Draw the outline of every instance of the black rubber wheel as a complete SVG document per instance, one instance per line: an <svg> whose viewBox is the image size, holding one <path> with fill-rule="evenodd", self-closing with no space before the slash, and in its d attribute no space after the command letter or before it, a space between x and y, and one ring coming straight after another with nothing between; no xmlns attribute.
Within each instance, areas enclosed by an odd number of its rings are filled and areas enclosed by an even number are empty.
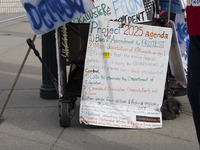
<svg viewBox="0 0 200 150"><path fill-rule="evenodd" d="M174 98L172 100L172 104L170 107L167 99L164 99L164 101L161 108L162 116L163 120L172 120L178 117L179 117L180 114L182 110L181 102Z"/></svg>
<svg viewBox="0 0 200 150"><path fill-rule="evenodd" d="M70 112L71 108L70 107L70 103L63 102L61 103L60 104L60 126L63 127L70 127Z"/></svg>

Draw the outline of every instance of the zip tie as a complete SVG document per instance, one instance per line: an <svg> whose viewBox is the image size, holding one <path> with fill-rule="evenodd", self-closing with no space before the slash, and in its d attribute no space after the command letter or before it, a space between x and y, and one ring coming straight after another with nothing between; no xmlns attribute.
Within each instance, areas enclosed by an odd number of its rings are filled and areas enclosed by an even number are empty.
<svg viewBox="0 0 200 150"><path fill-rule="evenodd" d="M164 24L166 26L172 22L169 21Z"/></svg>
<svg viewBox="0 0 200 150"><path fill-rule="evenodd" d="M65 51L66 52L70 50L66 49L62 49L62 51Z"/></svg>
<svg viewBox="0 0 200 150"><path fill-rule="evenodd" d="M68 39L66 39L62 38L63 41L68 41Z"/></svg>
<svg viewBox="0 0 200 150"><path fill-rule="evenodd" d="M62 45L66 48L68 49L70 47L66 46L62 41Z"/></svg>
<svg viewBox="0 0 200 150"><path fill-rule="evenodd" d="M66 30L67 28L62 26L61 28L62 30Z"/></svg>
<svg viewBox="0 0 200 150"><path fill-rule="evenodd" d="M65 58L68 57L66 55L62 54L61 56Z"/></svg>
<svg viewBox="0 0 200 150"><path fill-rule="evenodd" d="M63 37L68 37L68 35L67 34L63 35L65 34L62 34Z"/></svg>
<svg viewBox="0 0 200 150"><path fill-rule="evenodd" d="M62 49L62 52L68 54L69 54L69 50Z"/></svg>

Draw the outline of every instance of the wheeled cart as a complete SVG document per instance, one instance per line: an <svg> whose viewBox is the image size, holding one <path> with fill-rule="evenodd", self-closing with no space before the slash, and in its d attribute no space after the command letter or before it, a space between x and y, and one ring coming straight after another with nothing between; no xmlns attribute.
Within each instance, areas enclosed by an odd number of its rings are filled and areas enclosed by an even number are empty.
<svg viewBox="0 0 200 150"><path fill-rule="evenodd" d="M83 76L84 68L84 64L86 51L87 43L89 28L89 24L83 24L69 23L65 25L67 33L68 40L67 45L68 50L63 53L61 50L61 70L63 70L63 89L64 93L62 98L59 102L59 107L60 127L70 127L70 117L72 114L72 110L74 109L77 98L81 96L81 91ZM168 69L168 73L166 81L165 91L163 99L163 104L161 108L162 116L163 114L163 119L168 120L175 119L180 115L181 111L181 103L173 96L177 96L179 92L180 93L184 94L185 88L177 83L175 79L170 73L170 66ZM166 20L162 20L158 21L149 23L149 25L155 25L162 26ZM63 44L61 39L60 45L64 48ZM61 37L63 31L61 31ZM68 71L66 69L69 68ZM68 76L66 73L68 72Z"/></svg>
<svg viewBox="0 0 200 150"><path fill-rule="evenodd" d="M48 71L51 76L57 90L59 94L59 99L58 106L60 121L60 127L69 127L70 125L72 114L74 109L76 105L77 98L81 96L81 92L83 77L84 68L84 64L86 52L88 37L89 28L89 24L68 23L63 26L59 28L57 32L56 37L58 39L57 44L57 48L61 50L56 54L59 55L58 66L59 70L58 78L53 77L50 71L45 67ZM176 96L174 92L186 90L180 86L182 88L176 89L177 85L173 86L175 88L172 88L172 83L175 83L170 74L167 76L165 92L163 99L163 105L161 108L163 115L163 119L174 119L180 115L181 111L181 106L180 102L176 100L173 96ZM154 22L148 25L159 25L163 23L161 19L161 22ZM31 41L27 41L32 49L36 50L34 46L31 43ZM40 61L45 65L40 57ZM38 55L37 51L36 53L37 57Z"/></svg>
<svg viewBox="0 0 200 150"><path fill-rule="evenodd" d="M41 57L33 42L30 38L27 39L27 43L32 50L33 50L35 54L43 65L45 69L49 75L58 93L59 97L58 110L59 110L60 124L61 127L69 127L72 114L72 111L75 107L77 98L81 96L81 92L83 76L84 64L86 52L87 43L89 28L89 24L69 23L59 28L56 30L57 58L57 62L59 70L58 71L58 78L54 77L50 70Z"/></svg>
<svg viewBox="0 0 200 150"><path fill-rule="evenodd" d="M60 126L63 127L69 127L70 125L70 119L72 115L72 111L75 107L75 105L77 98L81 96L81 91L83 76L84 64L86 52L87 43L89 28L89 24L88 24L69 23L64 26L60 27L58 32L60 33L59 35L60 41L59 43L61 51L60 52L60 73L61 73L59 78L61 78L61 83L60 83L62 95L63 95L59 101L59 108Z"/></svg>

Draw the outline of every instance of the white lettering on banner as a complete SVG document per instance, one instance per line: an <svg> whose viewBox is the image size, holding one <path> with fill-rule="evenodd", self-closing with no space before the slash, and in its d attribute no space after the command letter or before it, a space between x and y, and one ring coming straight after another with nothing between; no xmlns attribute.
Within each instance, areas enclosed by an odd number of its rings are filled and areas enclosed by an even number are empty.
<svg viewBox="0 0 200 150"><path fill-rule="evenodd" d="M40 35L50 31L78 17L82 14L84 14L88 11L94 8L93 4L91 0L44 0L37 0L32 2L31 0L21 0L22 3L28 15L31 26L37 35Z"/></svg>
<svg viewBox="0 0 200 150"><path fill-rule="evenodd" d="M101 21L101 19L95 19L90 24L90 29L85 64L83 84L81 95L80 114L80 122L92 125L127 128L162 128L162 118L160 108L162 104L165 84L166 75L168 63L169 51L171 42L172 32L171 28L157 27L138 24L129 24L122 27L120 23L111 21Z"/></svg>

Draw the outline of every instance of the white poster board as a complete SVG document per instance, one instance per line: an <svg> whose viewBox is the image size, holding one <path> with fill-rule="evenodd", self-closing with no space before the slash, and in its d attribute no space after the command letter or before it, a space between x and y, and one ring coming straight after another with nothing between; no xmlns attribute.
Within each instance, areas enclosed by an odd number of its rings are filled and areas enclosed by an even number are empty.
<svg viewBox="0 0 200 150"><path fill-rule="evenodd" d="M126 25L122 28L120 23L110 21L108 22L97 20L91 22L87 49L85 65L80 110L80 123L91 125L127 128L162 128L162 120L160 108L162 104L163 98L166 75L172 32L171 28L167 28L135 24Z"/></svg>
<svg viewBox="0 0 200 150"><path fill-rule="evenodd" d="M101 20L108 19L118 21L122 21L122 16L124 16L125 22L126 23L134 23L147 21L147 15L143 4L143 0L93 0L95 8L87 13L85 14L80 16L73 20L74 23L89 23L92 19L101 18L103 19Z"/></svg>

